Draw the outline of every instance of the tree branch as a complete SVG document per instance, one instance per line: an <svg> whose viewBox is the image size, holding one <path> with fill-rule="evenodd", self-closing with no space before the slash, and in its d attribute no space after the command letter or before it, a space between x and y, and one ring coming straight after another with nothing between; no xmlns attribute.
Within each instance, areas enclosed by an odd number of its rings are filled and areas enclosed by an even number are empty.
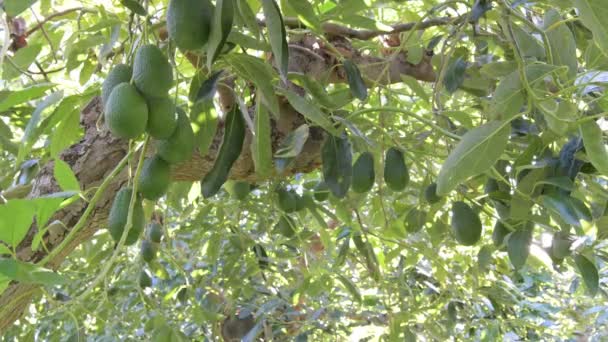
<svg viewBox="0 0 608 342"><path fill-rule="evenodd" d="M29 36L36 31L42 28L44 24L45 24L49 21L54 19L58 17L64 16L71 13L76 11L80 11L84 13L93 13L97 12L95 10L83 7L74 7L76 8L71 8L58 12L52 14L46 17L41 21L40 21L34 26L27 31L27 36Z"/></svg>

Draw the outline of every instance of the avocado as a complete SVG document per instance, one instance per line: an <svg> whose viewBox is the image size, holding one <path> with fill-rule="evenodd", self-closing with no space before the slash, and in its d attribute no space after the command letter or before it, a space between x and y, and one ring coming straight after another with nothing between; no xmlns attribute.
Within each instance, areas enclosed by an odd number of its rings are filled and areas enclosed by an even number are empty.
<svg viewBox="0 0 608 342"><path fill-rule="evenodd" d="M454 232L457 241L462 245L469 246L476 244L480 239L482 231L482 227L481 222L477 213L475 213L471 207L462 201L453 202L452 209L451 226Z"/></svg>
<svg viewBox="0 0 608 342"><path fill-rule="evenodd" d="M438 203L441 199L441 197L437 195L436 191L437 187L437 183L433 182L426 187L424 193L425 200L430 204Z"/></svg>
<svg viewBox="0 0 608 342"><path fill-rule="evenodd" d="M403 152L396 148L392 147L386 152L384 171L384 178L385 182L390 189L394 191L403 191L409 182L409 173L403 157Z"/></svg>
<svg viewBox="0 0 608 342"><path fill-rule="evenodd" d="M365 193L371 190L374 184L375 179L374 162L372 154L369 152L362 152L358 158L353 167L352 189L358 193Z"/></svg>
<svg viewBox="0 0 608 342"><path fill-rule="evenodd" d="M113 239L117 242L120 240L126 225L129 210L129 206L133 191L132 188L124 187L117 192L110 210L108 218L108 229ZM132 217L133 225L129 231L125 241L125 245L131 245L135 243L144 229L144 213L142 203L140 199L136 197Z"/></svg>
<svg viewBox="0 0 608 342"><path fill-rule="evenodd" d="M163 232L162 226L158 223L157 222L153 222L149 224L148 229L148 237L152 242L156 243L160 243L162 238Z"/></svg>
<svg viewBox="0 0 608 342"><path fill-rule="evenodd" d="M172 67L169 63L167 58L161 50L157 46L149 44L141 46L136 52L133 63L133 81L138 90L144 94L147 98L166 97L169 90L173 84L173 74Z"/></svg>
<svg viewBox="0 0 608 342"><path fill-rule="evenodd" d="M152 98L147 101L149 113L146 131L152 136L157 139L167 139L172 135L177 125L177 117L176 108L172 99L168 97L164 97L160 98Z"/></svg>
<svg viewBox="0 0 608 342"><path fill-rule="evenodd" d="M130 139L135 138L144 133L148 119L148 108L145 100L140 94L135 87L128 83L122 83L114 87L107 100L104 110L104 118L106 124L113 135L120 138Z"/></svg>
<svg viewBox="0 0 608 342"><path fill-rule="evenodd" d="M494 244L496 247L500 247L503 243L505 238L510 232L510 231L501 221L497 221L495 224L492 235L492 239Z"/></svg>
<svg viewBox="0 0 608 342"><path fill-rule="evenodd" d="M425 211L414 208L414 209L410 210L406 216L404 222L406 231L409 233L414 233L419 231L424 226L426 222L427 212Z"/></svg>
<svg viewBox="0 0 608 342"><path fill-rule="evenodd" d="M211 4L208 0L171 0L168 5L166 20L169 36L175 43L178 48L185 50L196 50L201 48L206 44L209 37L210 25L213 8Z"/></svg>
<svg viewBox="0 0 608 342"><path fill-rule="evenodd" d="M138 190L146 200L157 200L165 194L170 184L170 167L168 163L157 155L148 158L144 161L138 181Z"/></svg>
<svg viewBox="0 0 608 342"><path fill-rule="evenodd" d="M109 71L107 76L102 85L101 95L102 99L102 103L105 105L110 94L114 87L121 83L129 83L131 79L132 75L132 70L131 66L124 64L117 64Z"/></svg>
<svg viewBox="0 0 608 342"><path fill-rule="evenodd" d="M177 126L172 135L167 139L157 141L157 154L166 161L171 164L179 163L190 159L195 149L195 142L194 133L190 124L190 122L185 112L181 108L177 107L177 115L178 113Z"/></svg>
<svg viewBox="0 0 608 342"><path fill-rule="evenodd" d="M145 262L149 263L154 259L155 259L157 251L156 246L150 241L146 239L142 241L140 251L142 258Z"/></svg>

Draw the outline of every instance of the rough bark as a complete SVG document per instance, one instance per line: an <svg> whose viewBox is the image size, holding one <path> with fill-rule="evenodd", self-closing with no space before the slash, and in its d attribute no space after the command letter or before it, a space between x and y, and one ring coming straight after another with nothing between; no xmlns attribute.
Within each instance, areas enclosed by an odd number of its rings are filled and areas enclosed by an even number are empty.
<svg viewBox="0 0 608 342"><path fill-rule="evenodd" d="M114 138L106 129L98 130L96 123L103 109L99 98L94 98L81 113L81 123L85 131L83 139L63 152L60 157L69 164L74 171L84 191L91 190L100 184L126 154L128 146L126 141ZM407 74L424 81L433 81L435 76L427 56L420 65L413 65L407 62L403 52L398 53L389 58L362 55L348 44L343 44L339 50L358 63L364 77L371 83L386 84L400 82L401 74ZM290 50L290 70L304 73L318 80L333 82L345 82L345 75L341 68L336 66L338 62L337 56L312 40L302 40ZM122 172L113 182L96 206L85 228L53 259L46 266L52 269L59 269L62 262L79 244L90 239L97 230L104 226L114 193L127 181L127 172ZM32 297L39 293L37 286L12 282L0 297L0 332L5 331L13 322L21 317ZM223 134L223 126L220 122L220 126L207 155L202 156L196 152L191 160L175 167L172 171L173 180L198 181L211 169L219 148ZM325 134L318 128L313 128L303 151L298 157L287 174L298 172L310 172L320 166L320 148ZM284 99L280 101L281 116L278 121L272 121L272 143L274 151L289 132L305 122L303 116L297 113ZM56 231L46 234L43 240L48 250L52 250L59 244L82 215L86 207L85 201L80 201L57 213L53 219L62 221L69 230ZM251 134L248 130L241 155L231 170L230 178L252 181L262 181L256 178L250 151ZM59 187L53 177L53 162L43 167L35 180L30 197L35 197L59 191ZM20 260L34 263L43 259L47 255L43 250L32 251L31 242L38 229L33 225L27 237L19 247L17 255Z"/></svg>

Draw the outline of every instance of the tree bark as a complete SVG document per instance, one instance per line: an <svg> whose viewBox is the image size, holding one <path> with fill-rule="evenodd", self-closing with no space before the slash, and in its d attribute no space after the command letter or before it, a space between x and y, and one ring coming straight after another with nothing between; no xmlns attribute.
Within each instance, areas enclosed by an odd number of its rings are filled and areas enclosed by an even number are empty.
<svg viewBox="0 0 608 342"><path fill-rule="evenodd" d="M81 123L85 132L83 139L63 152L60 157L69 164L80 182L82 190L93 193L129 150L127 141L115 138L105 129L99 130L95 124L103 111L100 99L96 96L81 112ZM401 82L401 75L406 74L424 81L433 81L435 76L428 55L418 66L407 63L403 51L388 58L363 55L347 44L340 49L358 64L365 79L380 84ZM305 73L315 79L331 82L346 82L346 77L337 60L335 54L308 41L300 41L298 47L290 48L290 70ZM128 173L124 170L115 179L97 204L85 227L76 236L58 255L50 260L46 266L57 271L65 258L81 243L90 239L97 230L104 227L112 200L117 190L126 183ZM0 296L0 332L4 331L22 316L30 301L40 292L38 286L13 282ZM199 181L211 168L218 152L223 134L223 125L221 122L217 133L207 155L201 156L198 152L188 161L172 168L172 180L187 181ZM286 174L312 171L321 165L320 150L324 137L323 131L319 128L312 128L304 149ZM42 238L47 250L52 250L61 243L69 231L79 219L86 208L85 201L79 201L56 213L52 220L60 220L68 229L50 231ZM280 99L281 117L276 121L272 119L272 148L274 152L287 134L305 122L304 117L293 109L284 99ZM264 181L256 178L250 150L252 133L247 130L243 151L230 171L230 178L255 182ZM50 162L42 168L35 180L30 198L61 191L53 176L53 163ZM38 230L34 224L16 252L19 260L35 263L43 259L47 254L42 248L34 252L31 247L32 240Z"/></svg>

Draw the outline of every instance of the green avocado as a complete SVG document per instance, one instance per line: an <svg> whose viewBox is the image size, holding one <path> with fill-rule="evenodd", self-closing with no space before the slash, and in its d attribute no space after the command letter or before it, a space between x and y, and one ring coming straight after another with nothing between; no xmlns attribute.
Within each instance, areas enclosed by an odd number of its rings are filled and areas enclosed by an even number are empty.
<svg viewBox="0 0 608 342"><path fill-rule="evenodd" d="M497 221L495 224L492 235L493 244L497 247L500 247L503 243L505 238L510 232L510 231L501 221Z"/></svg>
<svg viewBox="0 0 608 342"><path fill-rule="evenodd" d="M138 181L138 190L146 200L157 200L165 194L170 184L170 165L158 155L145 159Z"/></svg>
<svg viewBox="0 0 608 342"><path fill-rule="evenodd" d="M172 135L167 139L157 141L157 154L166 161L171 164L179 163L190 159L195 149L195 140L194 133L190 124L190 122L186 114L182 109L178 107L177 110L178 117L177 122L177 126Z"/></svg>
<svg viewBox="0 0 608 342"><path fill-rule="evenodd" d="M130 139L135 138L145 132L148 119L148 108L145 100L140 94L135 87L128 83L122 83L114 87L105 104L104 113L104 117L106 124L113 135L120 138Z"/></svg>
<svg viewBox="0 0 608 342"><path fill-rule="evenodd" d="M108 216L108 229L113 239L117 242L120 240L126 225L131 197L133 192L131 188L126 187L119 190L116 194ZM135 243L144 229L144 213L142 203L140 199L136 198L132 216L133 225L129 231L125 241L125 245L131 245Z"/></svg>
<svg viewBox="0 0 608 342"><path fill-rule="evenodd" d="M369 152L363 152L358 158L354 165L353 164L352 188L355 192L360 193L365 193L371 190L374 184L375 179L374 162L372 154Z"/></svg>
<svg viewBox="0 0 608 342"><path fill-rule="evenodd" d="M462 245L469 246L476 244L480 239L482 231L482 226L478 214L474 212L472 208L462 201L453 202L452 209L451 226L457 241Z"/></svg>
<svg viewBox="0 0 608 342"><path fill-rule="evenodd" d="M147 98L166 97L169 90L173 85L173 74L172 67L169 63L167 58L161 50L156 45L144 45L139 48L135 55L133 63L133 81L138 90L144 94Z"/></svg>
<svg viewBox="0 0 608 342"><path fill-rule="evenodd" d="M169 36L175 43L178 48L185 50L196 50L202 48L207 42L209 36L211 17L213 9L211 3L207 0L171 0L168 5L166 20Z"/></svg>
<svg viewBox="0 0 608 342"><path fill-rule="evenodd" d="M131 79L132 75L132 70L131 66L124 64L117 64L109 71L107 76L102 85L101 95L102 99L102 103L105 105L110 94L114 87L121 83L129 83Z"/></svg>
<svg viewBox="0 0 608 342"><path fill-rule="evenodd" d="M410 210L406 216L404 222L406 231L409 233L414 233L420 231L423 226L425 225L427 216L427 212L425 211L414 208L414 209Z"/></svg>
<svg viewBox="0 0 608 342"><path fill-rule="evenodd" d="M146 239L142 241L140 251L142 258L145 262L150 263L156 257L157 249L155 245L150 241Z"/></svg>
<svg viewBox="0 0 608 342"><path fill-rule="evenodd" d="M407 167L404 160L403 152L396 148L392 147L386 152L385 160L384 173L384 178L385 182L390 189L394 191L400 191L404 190L407 185L409 181L409 175Z"/></svg>
<svg viewBox="0 0 608 342"><path fill-rule="evenodd" d="M158 223L157 222L153 222L149 224L148 229L148 237L152 242L156 243L160 243L162 238L163 232L162 226Z"/></svg>
<svg viewBox="0 0 608 342"><path fill-rule="evenodd" d="M152 98L147 101L149 113L146 131L152 136L157 139L167 139L172 135L177 125L177 119L176 108L173 102L173 100L168 97L164 97L160 98Z"/></svg>
<svg viewBox="0 0 608 342"><path fill-rule="evenodd" d="M437 187L437 184L433 182L426 187L424 193L425 200L430 204L438 203L441 199L441 197L437 195L436 191Z"/></svg>

